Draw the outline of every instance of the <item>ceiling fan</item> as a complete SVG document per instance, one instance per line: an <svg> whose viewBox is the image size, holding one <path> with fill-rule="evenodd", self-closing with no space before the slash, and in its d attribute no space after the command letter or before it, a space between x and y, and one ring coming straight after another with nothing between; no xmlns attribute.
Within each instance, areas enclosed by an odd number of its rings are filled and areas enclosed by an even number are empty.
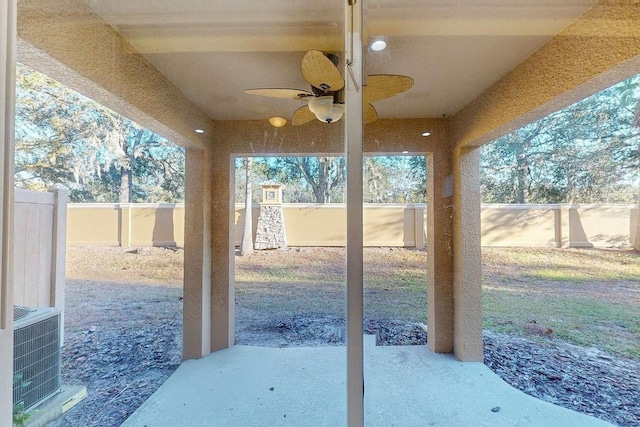
<svg viewBox="0 0 640 427"><path fill-rule="evenodd" d="M308 104L295 111L292 120L292 125L302 125L316 118L321 121L329 124L340 120L344 112L344 103L343 92L345 81L337 67L338 57L332 54L326 54L317 50L308 50L302 58L302 73L304 78L311 86L311 91L285 88L271 88L249 89L245 90L246 94L289 99L307 100ZM378 118L377 110L370 103L396 95L409 89L413 84L413 79L407 76L386 74L368 75L367 82L363 89L363 118L365 123L371 123Z"/></svg>

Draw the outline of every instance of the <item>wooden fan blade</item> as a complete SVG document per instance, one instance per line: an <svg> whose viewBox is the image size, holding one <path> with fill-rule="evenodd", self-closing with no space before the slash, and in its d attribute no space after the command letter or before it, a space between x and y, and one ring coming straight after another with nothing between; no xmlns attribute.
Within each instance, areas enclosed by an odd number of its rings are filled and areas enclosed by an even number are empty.
<svg viewBox="0 0 640 427"><path fill-rule="evenodd" d="M246 94L262 96L279 98L292 99L303 99L313 97L313 93L304 90L284 88L261 88L257 89L249 89L245 90Z"/></svg>
<svg viewBox="0 0 640 427"><path fill-rule="evenodd" d="M310 110L308 106L304 106L296 110L291 121L292 125L301 125L309 122L317 118L316 117L315 114Z"/></svg>
<svg viewBox="0 0 640 427"><path fill-rule="evenodd" d="M364 103L363 106L363 119L364 123L371 123L377 120L378 116L377 112L373 106L369 103Z"/></svg>
<svg viewBox="0 0 640 427"><path fill-rule="evenodd" d="M339 70L333 63L323 52L316 50L308 50L305 54L302 60L302 73L305 80L312 86L327 92L334 92L340 90L344 87L344 80Z"/></svg>
<svg viewBox="0 0 640 427"><path fill-rule="evenodd" d="M379 75L371 75L367 77L367 84L364 88L363 97L363 102L372 102L391 97L407 90L412 87L414 82L412 78L400 75L395 75L381 74Z"/></svg>

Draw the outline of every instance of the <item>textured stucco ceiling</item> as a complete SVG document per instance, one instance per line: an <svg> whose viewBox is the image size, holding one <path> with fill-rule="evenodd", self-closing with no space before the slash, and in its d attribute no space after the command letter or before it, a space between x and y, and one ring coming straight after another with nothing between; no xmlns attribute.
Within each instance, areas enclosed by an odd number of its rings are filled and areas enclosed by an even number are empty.
<svg viewBox="0 0 640 427"><path fill-rule="evenodd" d="M241 119L265 119L276 114L290 118L301 102L244 95L244 89L262 87L309 88L300 72L300 61L305 51L311 49L335 52L343 51L344 0L311 1L277 0L253 1L203 0L177 1L171 0L88 0L86 2L190 98L216 120ZM383 35L389 44L385 51L376 53L365 50L365 74L388 73L412 76L416 84L408 91L393 98L374 103L381 117L394 118L444 117L452 116L596 2L592 0L369 0L364 3L364 40Z"/></svg>

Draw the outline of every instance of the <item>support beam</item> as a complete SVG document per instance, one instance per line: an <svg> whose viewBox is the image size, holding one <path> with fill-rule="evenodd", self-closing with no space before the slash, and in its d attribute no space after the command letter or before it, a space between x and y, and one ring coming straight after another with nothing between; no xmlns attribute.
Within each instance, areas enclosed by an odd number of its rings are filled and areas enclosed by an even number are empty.
<svg viewBox="0 0 640 427"><path fill-rule="evenodd" d="M452 126L454 141L460 146L472 145L479 146L593 94L640 72L640 3L625 1L603 1L592 8L544 45L455 115Z"/></svg>
<svg viewBox="0 0 640 427"><path fill-rule="evenodd" d="M455 197L454 224L453 228L454 234L454 266L453 270L454 278L454 351L457 358L462 361L476 361L481 362L483 358L483 348L482 325L481 233L480 150L476 148L457 149L454 158L454 177Z"/></svg>
<svg viewBox="0 0 640 427"><path fill-rule="evenodd" d="M21 62L55 79L63 84L162 135L173 142L186 148L203 148L211 134L211 122L207 114L190 100L168 79L140 54L112 27L99 16L83 1L53 0L30 0L19 2L17 29L19 38L18 58ZM197 127L206 131L203 135L197 135L194 131Z"/></svg>
<svg viewBox="0 0 640 427"><path fill-rule="evenodd" d="M16 16L17 4L16 0L7 0L0 3L0 118L0 135L1 141L0 148L0 185L1 189L0 210L0 394L0 426L12 426L13 354L13 321L12 274L13 270L12 253L14 182L14 128L15 94L16 36Z"/></svg>
<svg viewBox="0 0 640 427"><path fill-rule="evenodd" d="M363 103L362 88L363 83L362 60L362 1L347 0L345 6L345 48L347 63L345 73L345 102L346 106L345 129L345 143L347 155L347 391L348 427L364 426L364 395L365 391L363 355L363 120L362 107Z"/></svg>
<svg viewBox="0 0 640 427"><path fill-rule="evenodd" d="M211 190L210 186L211 154L209 150L196 150L188 149L186 153L185 224L184 241L185 239L184 270L183 330L183 359L193 359L202 357L210 353L211 319L210 299L211 295Z"/></svg>

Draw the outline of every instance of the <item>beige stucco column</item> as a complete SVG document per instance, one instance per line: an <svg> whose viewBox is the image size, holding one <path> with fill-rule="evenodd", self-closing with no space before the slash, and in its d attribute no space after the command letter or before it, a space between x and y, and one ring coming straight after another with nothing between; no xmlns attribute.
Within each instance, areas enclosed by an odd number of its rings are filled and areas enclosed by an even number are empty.
<svg viewBox="0 0 640 427"><path fill-rule="evenodd" d="M185 231L183 324L183 359L199 358L210 353L211 315L210 309L211 285L211 191L209 178L211 173L211 150L203 150L187 149L186 153L185 206Z"/></svg>
<svg viewBox="0 0 640 427"><path fill-rule="evenodd" d="M428 189L427 193L428 223L427 239L428 261L428 296L427 309L428 343L429 347L432 351L446 353L453 351L453 245L452 237L453 233L453 178L451 166L451 152L445 145L433 151L428 157Z"/></svg>
<svg viewBox="0 0 640 427"><path fill-rule="evenodd" d="M233 180L233 160L225 140L224 133L214 132L213 137L215 141L209 150L186 150L186 185L184 295L184 348L183 353L185 359L197 358L233 345L234 341L234 286L233 281L234 261L233 216L231 211Z"/></svg>
<svg viewBox="0 0 640 427"><path fill-rule="evenodd" d="M13 352L13 336L12 263L13 200L14 188L13 174L15 79L16 51L16 0L8 0L0 3L0 115L2 119L0 126L1 149L0 154L0 180L2 195L0 202L1 209L0 218L0 352L0 426L12 426Z"/></svg>
<svg viewBox="0 0 640 427"><path fill-rule="evenodd" d="M480 150L475 147L456 149L454 157L454 199L455 203L453 229L454 254L453 261L454 284L453 288L454 316L454 351L457 358L463 361L483 361L482 314L482 290L481 233Z"/></svg>
<svg viewBox="0 0 640 427"><path fill-rule="evenodd" d="M213 159L215 166L210 173L211 187L211 246L212 250L211 267L211 324L211 351L215 351L229 347L234 344L235 320L234 260L235 240L232 235L234 228L234 215L231 207L234 182L232 173L234 169L232 164L233 160L225 142L225 135L216 132L217 137L213 147Z"/></svg>

